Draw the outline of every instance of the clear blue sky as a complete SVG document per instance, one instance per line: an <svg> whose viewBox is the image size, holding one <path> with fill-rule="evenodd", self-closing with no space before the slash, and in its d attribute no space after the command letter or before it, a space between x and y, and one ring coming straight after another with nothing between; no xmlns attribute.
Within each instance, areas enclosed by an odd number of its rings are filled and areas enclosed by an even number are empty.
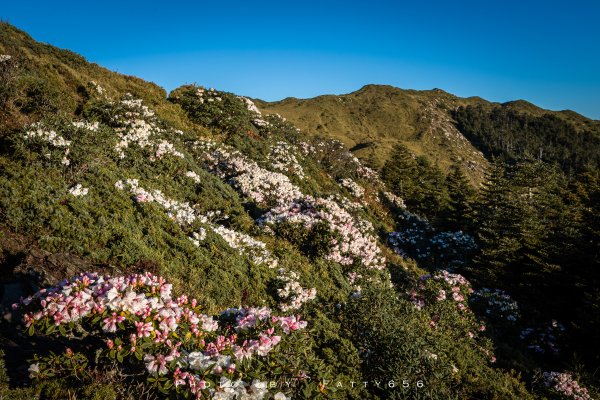
<svg viewBox="0 0 600 400"><path fill-rule="evenodd" d="M600 0L545 1L534 0L474 1L351 1L188 1L146 2L108 0L92 5L85 1L6 1L0 6L0 18L28 32L37 40L72 50L108 68L154 81L169 90L185 83L193 83L269 100L277 100L288 96L307 97L329 93L349 93L368 83L389 84L403 88L426 89L437 87L460 96L477 95L493 101L524 99L548 109L571 109L600 120Z"/></svg>

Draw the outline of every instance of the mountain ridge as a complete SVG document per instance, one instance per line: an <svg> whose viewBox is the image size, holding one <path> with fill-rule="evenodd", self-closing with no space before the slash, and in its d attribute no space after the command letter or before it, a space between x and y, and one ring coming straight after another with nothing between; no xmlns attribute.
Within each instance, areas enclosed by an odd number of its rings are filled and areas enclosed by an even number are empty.
<svg viewBox="0 0 600 400"><path fill-rule="evenodd" d="M424 155L446 171L453 164L458 162L467 172L473 183L482 183L485 169L489 160L482 156L481 150L459 130L453 114L458 108L472 106L481 108L489 112L496 109L503 109L538 118L546 115L561 119L578 132L589 131L600 137L600 121L593 120L569 110L557 111L545 110L525 100L516 100L502 103L489 101L477 96L462 98L439 89L423 90L403 89L388 85L369 84L353 92L340 95L322 95L307 99L287 98L279 101L269 102L256 99L257 106L266 113L278 113L307 132L339 139L351 148L362 148L356 154L362 158L372 157L379 160L378 167L386 161L396 141L401 142L417 155ZM378 148L365 149L369 143L376 143Z"/></svg>

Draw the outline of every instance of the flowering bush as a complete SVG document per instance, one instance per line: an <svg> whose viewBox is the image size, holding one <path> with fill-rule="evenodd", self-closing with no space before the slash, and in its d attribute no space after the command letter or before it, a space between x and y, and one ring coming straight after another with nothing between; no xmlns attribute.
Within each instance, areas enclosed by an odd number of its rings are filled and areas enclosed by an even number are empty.
<svg viewBox="0 0 600 400"><path fill-rule="evenodd" d="M250 100L233 94L216 90L212 88L207 89L193 85L188 85L177 89L170 94L169 100L182 106L193 121L207 127L216 128L230 134L251 132L255 135L257 131L255 124L259 126L264 123L258 110Z"/></svg>
<svg viewBox="0 0 600 400"><path fill-rule="evenodd" d="M449 268L465 264L477 248L475 241L473 237L460 231L456 232L438 232L431 226L427 220L405 210L401 210L400 215L402 229L389 233L388 243L396 253L404 257L413 257L427 266L440 265L445 268Z"/></svg>
<svg viewBox="0 0 600 400"><path fill-rule="evenodd" d="M62 156L61 163L67 167L70 163L68 156L70 152L71 141L64 138L54 130L47 127L42 123L38 122L29 126L24 134L24 138L28 141L39 144L43 147L39 151L49 159L51 156L51 149L58 148L63 148L61 156ZM50 148L47 147L49 144Z"/></svg>
<svg viewBox="0 0 600 400"><path fill-rule="evenodd" d="M382 195L383 199L385 200L393 206L399 209L405 209L406 205L403 199L400 197L390 192L384 191L383 190Z"/></svg>
<svg viewBox="0 0 600 400"><path fill-rule="evenodd" d="M592 400L587 389L579 385L579 384L570 373L562 372L564 373L554 372L543 372L544 385L563 396L577 400Z"/></svg>
<svg viewBox="0 0 600 400"><path fill-rule="evenodd" d="M150 158L151 161L162 158L164 155L169 154L176 157L184 158L184 154L175 149L174 145L165 139L160 139L161 136L168 136L173 133L173 130L166 129L160 126L159 121L152 110L143 104L142 100L133 98L131 94L127 94L116 104L109 102L110 114L108 123L112 126L117 134L117 142L115 147L118 157L122 159L126 157L125 151L132 145L136 145L142 148L150 148L153 154Z"/></svg>
<svg viewBox="0 0 600 400"><path fill-rule="evenodd" d="M259 219L259 224L278 227L279 224L294 225L306 230L311 230L318 226L324 226L330 234L326 239L330 242L327 243L328 251L325 258L343 265L350 265L357 262L368 268L381 269L385 268L385 261L377 244L372 225L366 221L359 218L355 218L334 201L330 199L316 198L307 195L302 199L273 208Z"/></svg>
<svg viewBox="0 0 600 400"><path fill-rule="evenodd" d="M553 319L552 321L544 325L533 328L527 328L522 330L519 336L522 341L524 341L528 349L538 354L551 354L555 355L559 353L560 349L559 345L559 341L564 334L565 328L563 324Z"/></svg>
<svg viewBox="0 0 600 400"><path fill-rule="evenodd" d="M74 196L77 197L87 196L89 189L84 187L80 184L77 184L69 189L69 193Z"/></svg>
<svg viewBox="0 0 600 400"><path fill-rule="evenodd" d="M479 335L487 329L485 324L477 319L469 306L469 298L473 292L469 281L459 274L455 274L442 270L429 275L424 275L419 278L417 286L408 293L410 300L418 310L426 313L430 319L429 326L432 330L442 329L459 337L478 340L475 346L492 363L497 360L491 351L489 341Z"/></svg>
<svg viewBox="0 0 600 400"><path fill-rule="evenodd" d="M281 172L295 175L300 179L305 179L304 171L293 152L293 147L285 141L278 141L275 145L270 147L269 159L271 163L272 168Z"/></svg>
<svg viewBox="0 0 600 400"><path fill-rule="evenodd" d="M230 183L244 195L260 205L271 206L291 201L302 196L299 188L290 182L289 178L282 173L269 171L259 166L256 162L249 159L236 150L206 140L196 143L196 149L202 149L205 165L209 170Z"/></svg>
<svg viewBox="0 0 600 400"><path fill-rule="evenodd" d="M120 190L127 190L133 195L136 201L142 203L151 202L155 202L167 210L167 215L180 224L192 224L199 217L196 212L188 203L180 202L168 198L159 190L153 190L149 191L139 186L139 179L127 179L123 181L118 181L115 183L115 187Z"/></svg>
<svg viewBox="0 0 600 400"><path fill-rule="evenodd" d="M238 250L241 254L246 254L257 264L265 264L271 268L275 268L278 264L277 258L273 257L270 251L266 249L266 244L247 235L218 225L211 225L213 231L221 236L229 245L231 247Z"/></svg>
<svg viewBox="0 0 600 400"><path fill-rule="evenodd" d="M260 128L261 135L268 137L275 136L295 145L301 144L300 142L303 137L300 130L280 115L278 114L269 114L263 117L264 123ZM303 155L307 155L301 148L300 151Z"/></svg>
<svg viewBox="0 0 600 400"><path fill-rule="evenodd" d="M359 159L346 149L341 141L333 139L321 139L317 138L311 143L306 142L300 143L302 153L306 156L310 156L318 162L331 174L337 179L348 178L360 178L368 180L375 184L381 183L377 172L361 163Z"/></svg>
<svg viewBox="0 0 600 400"><path fill-rule="evenodd" d="M448 300L456 303L456 307L462 311L469 311L467 302L469 297L473 291L469 282L462 275L449 273L447 270L438 271L431 275L424 275L420 277L416 288L409 292L410 299L417 309L422 309L425 305Z"/></svg>
<svg viewBox="0 0 600 400"><path fill-rule="evenodd" d="M316 289L314 288L307 289L303 288L298 281L299 277L298 274L293 271L288 271L282 268L279 271L277 293L281 300L279 307L282 311L286 311L299 309L305 303L315 298L316 296Z"/></svg>
<svg viewBox="0 0 600 400"><path fill-rule="evenodd" d="M364 188L359 185L354 181L351 179L347 178L339 180L340 184L340 185L344 187L349 190L352 195L357 198L362 198L364 195Z"/></svg>
<svg viewBox="0 0 600 400"><path fill-rule="evenodd" d="M237 396L260 399L268 393L266 380L243 381L248 376L258 376L257 372L274 373L261 359L274 359L267 357L285 337L305 328L308 323L295 316L275 316L266 308L238 308L226 310L216 317L201 313L196 301L184 295L177 298L171 298L171 285L162 278L149 273L115 277L87 273L66 281L55 287L44 289L14 305L15 310L20 307L24 310L24 323L30 335L37 332L84 338L90 336L104 338L104 348L90 350L90 355L96 351L100 360L114 360L132 370L145 369L149 382L164 392L174 392L195 397L230 398ZM30 368L31 377L42 379L84 369L89 359L68 349L60 364L69 364L64 368L57 368L55 357L39 358Z"/></svg>
<svg viewBox="0 0 600 400"><path fill-rule="evenodd" d="M516 322L520 315L518 304L509 294L499 289L482 288L474 292L471 301L473 305L489 318L496 322L503 321Z"/></svg>
<svg viewBox="0 0 600 400"><path fill-rule="evenodd" d="M128 179L124 181L117 181L114 186L120 190L127 190L133 195L135 200L141 203L156 202L166 210L168 216L180 225L190 225L196 222L203 223L214 232L223 238L228 245L232 248L238 250L240 254L245 254L257 264L265 264L272 268L276 267L278 262L271 254L264 243L245 234L214 223L210 223L210 215L199 214L194 208L187 203L183 202L179 202L168 198L159 190L153 190L149 191L139 186L139 180L135 179ZM204 228L200 228L200 232L192 232L190 239L195 245L199 246L200 242L206 237L206 232Z"/></svg>

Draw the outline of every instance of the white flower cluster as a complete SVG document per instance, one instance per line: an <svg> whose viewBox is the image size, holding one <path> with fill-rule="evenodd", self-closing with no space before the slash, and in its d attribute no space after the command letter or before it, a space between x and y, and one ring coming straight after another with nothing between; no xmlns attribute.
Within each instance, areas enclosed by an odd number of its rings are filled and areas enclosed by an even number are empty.
<svg viewBox="0 0 600 400"><path fill-rule="evenodd" d="M231 248L239 250L240 255L245 254L249 256L255 264L264 264L271 268L275 268L278 264L278 260L272 255L270 251L266 249L266 244L243 233L232 230L219 225L214 225L211 227L214 232L218 234L228 243Z"/></svg>
<svg viewBox="0 0 600 400"><path fill-rule="evenodd" d="M128 93L119 103L122 109L116 111L113 120L119 126L115 128L118 136L118 141L114 148L120 158L125 158L125 150L129 147L134 144L142 148L149 147L156 147L154 158L160 159L166 154L170 154L177 157L184 158L183 154L175 149L173 144L163 139L158 142L152 141L153 137L166 134L168 132L159 126L153 111L143 104L141 99L135 99Z"/></svg>
<svg viewBox="0 0 600 400"><path fill-rule="evenodd" d="M220 225L209 222L210 215L203 215L196 212L188 203L175 201L168 198L159 190L155 190L149 191L139 186L139 181L136 179L128 179L124 181L117 181L114 186L120 190L128 190L135 198L135 200L141 203L148 202L155 202L165 208L169 217L181 225L189 225L197 221L206 224L212 230L219 235L233 248L238 250L240 254L246 254L257 264L265 264L271 268L275 268L279 262L266 248L266 244L247 235L224 227ZM194 232L189 239L196 245L199 246L206 236L206 232L202 227L199 232Z"/></svg>
<svg viewBox="0 0 600 400"><path fill-rule="evenodd" d="M299 178L304 180L305 176L304 171L293 152L293 147L285 141L278 141L275 145L270 147L269 159L271 163L271 167L276 170L289 174L290 173L294 174Z"/></svg>
<svg viewBox="0 0 600 400"><path fill-rule="evenodd" d="M385 192L382 192L384 199L386 200L393 205L404 210L406 207L404 200L400 197L390 192L383 191Z"/></svg>
<svg viewBox="0 0 600 400"><path fill-rule="evenodd" d="M346 196L342 196L339 192L329 196L328 198L336 202L343 208L349 212L354 213L360 209L364 208L365 204L361 202L353 201L349 200Z"/></svg>
<svg viewBox="0 0 600 400"><path fill-rule="evenodd" d="M411 213L404 209L398 215L399 219L404 220L403 226L399 231L389 233L388 240L389 245L398 254L406 258L409 257L426 262L435 262L438 267L450 268L464 264L468 257L477 247L476 243L473 237L460 231L452 232L437 232L426 219Z"/></svg>
<svg viewBox="0 0 600 400"><path fill-rule="evenodd" d="M214 88L210 88L207 90L201 87L200 87L196 90L196 94L199 99L199 100L202 105L205 101L208 102L214 102L216 101L221 103L222 99Z"/></svg>
<svg viewBox="0 0 600 400"><path fill-rule="evenodd" d="M46 130L41 122L30 125L29 130L25 132L25 138L30 139L40 139L50 144L55 147L63 147L67 148L71 145L71 141L66 140L58 134L53 130Z"/></svg>
<svg viewBox="0 0 600 400"><path fill-rule="evenodd" d="M94 81L90 81L89 83L96 91L99 95L103 96L105 93L105 89L98 84L98 83Z"/></svg>
<svg viewBox="0 0 600 400"><path fill-rule="evenodd" d="M474 237L460 231L455 232L442 232L438 233L430 239L430 243L434 250L438 253L439 257L448 260L453 260L457 263L461 255L476 250L477 246Z"/></svg>
<svg viewBox="0 0 600 400"><path fill-rule="evenodd" d="M69 193L74 196L79 197L80 197L84 196L88 194L89 189L84 187L80 184L77 184L69 189Z"/></svg>
<svg viewBox="0 0 600 400"><path fill-rule="evenodd" d="M503 319L513 322L519 318L520 314L518 304L509 294L499 289L482 288L474 292L471 301L480 303L484 306L486 315L492 317Z"/></svg>
<svg viewBox="0 0 600 400"><path fill-rule="evenodd" d="M161 140L158 144L158 145L157 149L155 153L155 157L158 159L162 158L165 154L170 154L177 157L181 158L185 158L184 157L183 153L180 152L175 149L173 144L165 140Z"/></svg>
<svg viewBox="0 0 600 400"><path fill-rule="evenodd" d="M189 237L193 244L199 247L200 246L200 242L204 241L206 238L206 231L204 228L200 228L198 232L193 232L191 237Z"/></svg>
<svg viewBox="0 0 600 400"><path fill-rule="evenodd" d="M364 188L359 185L354 181L352 179L346 178L345 179L341 179L339 182L341 186L346 188L351 192L353 196L357 198L361 198L363 197L365 192Z"/></svg>
<svg viewBox="0 0 600 400"><path fill-rule="evenodd" d="M250 112L255 113L259 115L262 115L260 111L257 107L253 101L248 98L242 96L238 96L238 98L240 98L245 103L246 107Z"/></svg>
<svg viewBox="0 0 600 400"><path fill-rule="evenodd" d="M255 378L251 384L243 381L240 379L232 381L226 377L221 377L218 388L214 389L209 389L211 397L211 399L222 400L244 399L251 400L263 400L268 393L267 386L269 382L256 380ZM287 397L280 392L274 396L278 399L284 399Z"/></svg>
<svg viewBox="0 0 600 400"><path fill-rule="evenodd" d="M188 203L178 202L168 198L159 190L148 191L139 186L139 182L138 179L128 179L124 181L120 180L115 183L115 187L120 190L123 190L127 189L131 194L135 196L136 201L141 203L148 202L156 202L167 210L167 215L180 224L192 224L198 217L195 211Z"/></svg>
<svg viewBox="0 0 600 400"><path fill-rule="evenodd" d="M244 195L248 197L258 204L269 205L286 203L302 196L299 188L290 182L289 178L281 173L269 171L261 167L255 162L242 155L239 151L218 145L214 142L206 140L197 143L197 147L203 150L204 157L207 168L222 179L227 180Z"/></svg>
<svg viewBox="0 0 600 400"><path fill-rule="evenodd" d="M250 113L255 114L255 118L252 119L253 124L259 127L266 127L272 125L268 121L264 120L260 111L253 101L248 98L241 96L237 97L242 100L245 104L247 109Z"/></svg>
<svg viewBox="0 0 600 400"><path fill-rule="evenodd" d="M191 179L196 183L200 183L201 181L200 177L196 172L192 171L187 171L185 174L185 176Z"/></svg>
<svg viewBox="0 0 600 400"><path fill-rule="evenodd" d="M304 156L307 156L316 153L316 148L312 145L308 143L303 141L298 144L300 151Z"/></svg>
<svg viewBox="0 0 600 400"><path fill-rule="evenodd" d="M279 308L283 311L295 310L300 308L303 304L316 297L316 289L314 288L307 289L303 288L298 281L299 277L297 273L293 271L288 271L283 268L279 270L279 275L278 280L284 286L277 289L278 295L282 301L279 305Z"/></svg>
<svg viewBox="0 0 600 400"><path fill-rule="evenodd" d="M565 330L565 326L556 320L552 320L550 323L534 328L527 328L521 331L520 335L520 339L527 342L527 347L528 349L540 354L549 353L557 354L560 352L559 341L560 337Z"/></svg>
<svg viewBox="0 0 600 400"><path fill-rule="evenodd" d="M40 140L49 144L55 147L64 147L64 154L61 163L66 166L70 165L70 161L68 157L70 150L71 141L65 139L53 130L46 129L40 121L29 126L28 130L25 132L24 137L29 140Z"/></svg>
<svg viewBox="0 0 600 400"><path fill-rule="evenodd" d="M10 55L4 54L0 54L0 62L6 62L12 59L12 56Z"/></svg>
<svg viewBox="0 0 600 400"><path fill-rule="evenodd" d="M95 132L98 131L99 127L99 122L93 122L93 123L85 121L72 121L72 126L78 129L83 129Z"/></svg>

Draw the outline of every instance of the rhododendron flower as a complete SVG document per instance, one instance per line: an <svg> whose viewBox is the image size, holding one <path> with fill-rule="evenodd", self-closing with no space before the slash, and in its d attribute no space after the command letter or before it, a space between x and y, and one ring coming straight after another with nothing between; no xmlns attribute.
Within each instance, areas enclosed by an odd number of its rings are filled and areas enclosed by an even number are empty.
<svg viewBox="0 0 600 400"><path fill-rule="evenodd" d="M137 336L140 337L149 337L151 333L154 329L151 322L145 322L147 323L141 322L135 322L135 324L137 331Z"/></svg>
<svg viewBox="0 0 600 400"><path fill-rule="evenodd" d="M163 355L158 355L154 356L150 354L146 354L143 359L146 364L147 371L152 374L157 373L160 375L164 375L168 373L168 370L166 364L174 359L171 355L166 357Z"/></svg>
<svg viewBox="0 0 600 400"><path fill-rule="evenodd" d="M117 323L119 323L125 320L125 317L117 315L114 311L111 316L103 320L104 323L102 329L108 332L116 332L117 328Z"/></svg>

